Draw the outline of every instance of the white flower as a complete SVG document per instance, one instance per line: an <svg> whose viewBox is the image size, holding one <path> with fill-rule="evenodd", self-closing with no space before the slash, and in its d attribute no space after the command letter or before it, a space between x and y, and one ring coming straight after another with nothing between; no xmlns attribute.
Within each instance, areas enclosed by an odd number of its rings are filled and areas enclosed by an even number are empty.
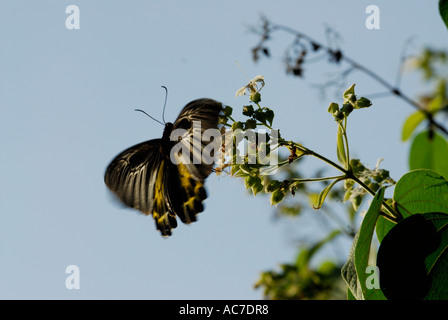
<svg viewBox="0 0 448 320"><path fill-rule="evenodd" d="M250 81L247 85L243 87L238 90L237 91L235 96L237 97L240 96L245 95L248 90L249 90L250 94L259 92L263 87L265 85L264 76L260 75L259 75L250 80ZM260 83L260 88L258 88L258 83Z"/></svg>

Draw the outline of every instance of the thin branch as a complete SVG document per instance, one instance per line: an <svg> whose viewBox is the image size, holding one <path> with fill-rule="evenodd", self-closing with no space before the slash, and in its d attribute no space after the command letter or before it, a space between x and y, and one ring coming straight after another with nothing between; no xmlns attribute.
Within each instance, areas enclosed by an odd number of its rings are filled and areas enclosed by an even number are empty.
<svg viewBox="0 0 448 320"><path fill-rule="evenodd" d="M352 66L353 69L357 69L370 77L387 89L391 93L400 98L417 110L423 113L429 122L431 127L435 127L447 135L448 135L448 129L446 128L435 120L432 113L427 110L417 102L413 100L399 90L397 86L394 86L376 73L353 59L345 55L340 51L318 42L313 38L305 34L287 26L275 24L269 24L265 18L263 28L264 33L260 42L254 50L262 47L264 41L269 38L269 34L275 31L283 31L292 34L298 39L305 39L314 47L326 50L335 62L344 61ZM400 79L396 78L396 84L400 84ZM347 69L351 71L354 71L351 69Z"/></svg>

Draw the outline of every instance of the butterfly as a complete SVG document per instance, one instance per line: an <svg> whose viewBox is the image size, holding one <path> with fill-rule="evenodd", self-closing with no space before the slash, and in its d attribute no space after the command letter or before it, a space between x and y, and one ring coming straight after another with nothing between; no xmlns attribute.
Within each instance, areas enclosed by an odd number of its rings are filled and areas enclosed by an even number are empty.
<svg viewBox="0 0 448 320"><path fill-rule="evenodd" d="M202 141L198 144L194 142L194 136L207 130L218 128L219 116L222 110L222 103L206 98L190 101L182 110L174 123L166 122L162 138L146 141L131 147L118 154L107 167L104 178L106 186L127 206L138 210L147 215L152 215L155 221L156 228L161 232L162 236L170 236L172 229L177 227L176 215L183 223L188 224L197 220L196 215L204 210L202 202L208 197L204 185L205 180L212 171L213 163L205 162L201 159L201 152L206 145L206 141ZM179 143L187 143L191 151L190 154L174 153L176 161L172 161L170 156L172 149ZM184 133L181 138L173 141L172 136L175 129L181 129ZM194 125L200 123L200 127Z"/></svg>

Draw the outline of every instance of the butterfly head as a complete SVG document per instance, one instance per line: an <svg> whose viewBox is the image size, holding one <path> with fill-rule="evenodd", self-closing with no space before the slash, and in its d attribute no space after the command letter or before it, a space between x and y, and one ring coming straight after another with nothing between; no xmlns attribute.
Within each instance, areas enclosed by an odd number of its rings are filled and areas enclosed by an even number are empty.
<svg viewBox="0 0 448 320"><path fill-rule="evenodd" d="M169 122L168 121L165 125L162 138L163 141L169 141L170 139L170 135L173 129L173 123Z"/></svg>

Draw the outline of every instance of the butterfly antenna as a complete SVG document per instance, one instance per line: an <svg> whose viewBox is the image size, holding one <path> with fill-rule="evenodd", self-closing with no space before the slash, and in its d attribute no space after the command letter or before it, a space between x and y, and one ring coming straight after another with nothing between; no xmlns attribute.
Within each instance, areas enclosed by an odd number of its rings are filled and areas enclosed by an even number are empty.
<svg viewBox="0 0 448 320"><path fill-rule="evenodd" d="M138 111L143 113L155 121L163 125L165 124L160 121L154 118L148 114L144 111L140 109L135 109L135 111Z"/></svg>
<svg viewBox="0 0 448 320"><path fill-rule="evenodd" d="M168 90L165 86L160 86L165 89L166 93L165 96L165 100L163 109L162 118L164 123L166 123L165 119L164 118L165 109L167 100Z"/></svg>
<svg viewBox="0 0 448 320"><path fill-rule="evenodd" d="M238 62L239 61L235 60L236 63L246 78L249 83L250 81L250 79L249 78L242 67Z"/></svg>

